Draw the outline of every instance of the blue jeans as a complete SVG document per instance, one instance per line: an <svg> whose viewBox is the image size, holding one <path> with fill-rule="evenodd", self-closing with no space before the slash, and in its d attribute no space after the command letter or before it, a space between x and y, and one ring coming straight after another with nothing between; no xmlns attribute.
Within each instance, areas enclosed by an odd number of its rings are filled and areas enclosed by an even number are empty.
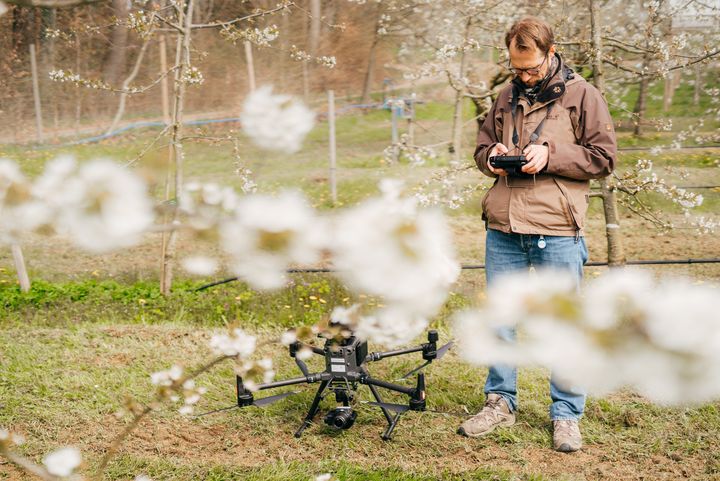
<svg viewBox="0 0 720 481"><path fill-rule="evenodd" d="M583 264L589 259L584 237L564 236L543 236L546 247L540 248L538 244L541 236L537 235L506 233L488 228L486 239L486 278L489 286L502 275L528 269L532 266L536 268L543 267L566 270L575 275L579 286L583 273ZM552 401L550 416L552 420L577 420L583 415L586 397L584 391L578 388L569 388L563 385L552 374L550 382L550 393ZM484 392L500 394L504 397L512 411L517 411L517 367L500 364L490 366ZM515 330L511 328L501 330L499 334L506 340L515 340Z"/></svg>

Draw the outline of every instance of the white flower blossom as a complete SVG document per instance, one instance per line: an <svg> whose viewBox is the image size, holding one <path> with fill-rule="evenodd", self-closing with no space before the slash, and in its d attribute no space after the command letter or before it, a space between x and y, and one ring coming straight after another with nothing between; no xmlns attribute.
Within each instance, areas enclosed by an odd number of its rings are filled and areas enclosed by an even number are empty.
<svg viewBox="0 0 720 481"><path fill-rule="evenodd" d="M304 361L309 359L313 356L313 352L310 348L306 347L302 347L296 354L296 358L302 361Z"/></svg>
<svg viewBox="0 0 720 481"><path fill-rule="evenodd" d="M17 164L10 160L0 159L0 242L10 243L19 241L23 235L50 221L51 214L48 206L34 195L30 183L21 172Z"/></svg>
<svg viewBox="0 0 720 481"><path fill-rule="evenodd" d="M55 209L55 224L58 230L71 236L75 243L82 248L92 252L103 252L122 247L128 247L139 242L143 233L148 229L154 220L153 205L147 193L147 186L138 176L127 169L110 161L98 160L80 166L77 172L67 175L71 164L64 158L56 165L50 176L40 178L38 190Z"/></svg>
<svg viewBox="0 0 720 481"><path fill-rule="evenodd" d="M331 321L336 324L347 326L353 326L357 324L359 317L360 304L355 304L348 308L341 306L336 306L331 313Z"/></svg>
<svg viewBox="0 0 720 481"><path fill-rule="evenodd" d="M178 200L180 210L188 224L196 230L204 230L214 227L223 220L231 216L237 206L239 197L231 187L221 186L215 183L206 183L190 182L184 185Z"/></svg>
<svg viewBox="0 0 720 481"><path fill-rule="evenodd" d="M367 318L362 332L382 337L384 342L396 334L401 335L392 342L408 342L418 330L415 326L425 326L429 317L435 314L444 301L451 283L455 281L459 273L459 266L454 258L449 229L441 213L435 210L419 210L415 198L400 198L398 184L391 182L383 182L384 198L366 201L342 214L334 224L334 242L331 246L339 276L358 291L382 298L388 307ZM381 335L377 326L389 325L393 316L397 317L397 323L404 326L406 335L395 329L392 336Z"/></svg>
<svg viewBox="0 0 720 481"><path fill-rule="evenodd" d="M181 79L181 81L190 85L199 85L204 83L204 77L201 71L197 67L192 66L185 70Z"/></svg>
<svg viewBox="0 0 720 481"><path fill-rule="evenodd" d="M213 335L210 341L209 345L212 351L217 355L230 356L236 356L242 358L246 358L252 355L255 350L256 344L256 337L248 334L240 328L234 328L230 334L221 334Z"/></svg>
<svg viewBox="0 0 720 481"><path fill-rule="evenodd" d="M276 197L256 194L245 197L239 201L235 217L223 223L220 230L222 246L233 258L231 267L235 273L256 287L263 289L273 289L281 287L285 281L285 271L291 263L306 264L317 261L321 251L327 241L324 225L315 215L302 196L294 192L285 192Z"/></svg>
<svg viewBox="0 0 720 481"><path fill-rule="evenodd" d="M248 96L244 103L242 112L240 116L243 131L260 147L271 150L277 150L289 153L297 152L301 147L302 141L314 126L315 114L301 103L286 95L272 95L272 87L266 86L256 90Z"/></svg>
<svg viewBox="0 0 720 481"><path fill-rule="evenodd" d="M173 365L169 370L163 371L159 371L151 374L151 381L153 385L166 387L172 385L174 381L181 379L183 375L183 368L178 365Z"/></svg>
<svg viewBox="0 0 720 481"><path fill-rule="evenodd" d="M4 428L0 428L0 443L4 442L8 442L8 441L17 446L19 446L25 443L25 437L19 434L11 432Z"/></svg>
<svg viewBox="0 0 720 481"><path fill-rule="evenodd" d="M48 472L54 476L67 477L71 475L77 467L81 464L82 460L81 454L79 450L73 447L66 447L57 450L47 455L43 461Z"/></svg>
<svg viewBox="0 0 720 481"><path fill-rule="evenodd" d="M219 269L218 260L207 256L190 256L182 260L182 265L185 270L192 274L203 276L207 276L215 273Z"/></svg>
<svg viewBox="0 0 720 481"><path fill-rule="evenodd" d="M296 332L293 330L289 330L284 332L281 336L280 343L286 346L288 346L294 343L298 340Z"/></svg>
<svg viewBox="0 0 720 481"><path fill-rule="evenodd" d="M568 273L564 281L560 274L541 274L533 281L525 274L509 276L502 282L495 283L488 291L488 303L481 311L467 311L456 316L455 327L461 356L474 364L537 364L549 367L561 379L573 386L582 386L597 395L628 386L655 402L677 404L703 402L720 396L720 313L717 309L718 288L694 285L683 279L654 280L649 273L627 269L613 271L588 284L582 297L574 293L574 281ZM519 342L510 341L509 328L522 330Z"/></svg>

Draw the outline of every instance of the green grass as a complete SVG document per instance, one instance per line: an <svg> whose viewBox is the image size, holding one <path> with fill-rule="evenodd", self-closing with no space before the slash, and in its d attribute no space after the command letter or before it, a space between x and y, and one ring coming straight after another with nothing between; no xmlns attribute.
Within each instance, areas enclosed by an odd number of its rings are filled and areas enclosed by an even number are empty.
<svg viewBox="0 0 720 481"><path fill-rule="evenodd" d="M719 473L714 450L720 425L720 405L716 403L692 409L672 409L655 406L627 392L589 401L583 427L587 447L579 465L550 451L551 434L547 417L548 397L547 372L540 369L521 369L519 378L520 408L517 426L499 430L483 440L462 438L453 432L464 417L463 409L473 413L482 406L482 383L486 370L466 365L453 352L428 368L428 407L448 414L410 413L401 420L392 443L382 443L378 437L384 426L378 411L360 404L357 424L348 432L333 432L318 419L299 441L292 436L313 396L314 387L300 388L300 394L263 409L247 409L195 419L182 418L168 404L151 420L145 422L110 466L106 479L126 479L141 472L160 480L225 479L310 479L317 474L330 471L340 479L385 479L410 480L441 479L600 479L599 469L611 470L615 462L652 476L653 460L673 464L672 459L699 479ZM151 395L149 374L178 362L190 367L210 357L207 345L214 323L167 319L154 326L105 322L97 306L85 306L101 319L61 327L7 326L0 332L2 360L0 425L22 432L29 438L21 451L35 459L62 444L72 444L82 448L88 467L93 466L109 439L124 425L113 417L126 394L146 403ZM198 408L202 411L233 404L233 368L228 362L197 379L208 391ZM420 361L409 356L389 359L370 366L373 375L393 380ZM272 356L280 379L297 375L297 369L279 344L261 346L259 355ZM250 329L264 340L277 339L283 325L269 320L263 326ZM318 358L310 361L311 370L323 370ZM0 466L0 478L17 479ZM368 391L360 389L360 401L371 400ZM324 410L335 404L329 399L322 404ZM440 326L443 341L451 334ZM543 469L535 464L544 457Z"/></svg>
<svg viewBox="0 0 720 481"><path fill-rule="evenodd" d="M221 466L196 463L179 466L174 462L151 459L143 460L122 458L111 467L109 474L111 479L131 478L134 473L143 472L156 479L202 479L208 481L268 481L293 479L313 481L315 474L332 473L335 479L340 481L351 480L378 481L431 481L439 478L435 475L427 475L410 473L399 468L392 468L377 470L363 469L345 462L300 462L286 463L282 462L266 467L245 469L230 465ZM518 479L507 473L490 469L478 469L461 475L443 472L439 475L443 480L460 481L470 478L480 481L509 481ZM526 480L542 481L545 477L533 477Z"/></svg>
<svg viewBox="0 0 720 481"><path fill-rule="evenodd" d="M0 273L0 297L4 312L0 318L0 326L13 326L71 327L79 323L134 323L148 325L169 322L180 322L188 325L221 327L237 321L245 327L256 327L268 324L290 326L301 324L310 325L319 321L336 305L347 304L354 298L342 284L334 279L311 274L293 276L291 286L275 293L264 293L251 290L244 283L236 282L197 291L206 282L196 281L179 281L174 284L172 294L167 297L161 295L157 281L143 281L128 285L110 280L87 280L79 282L55 283L34 279L30 292L22 293L10 273L4 269Z"/></svg>

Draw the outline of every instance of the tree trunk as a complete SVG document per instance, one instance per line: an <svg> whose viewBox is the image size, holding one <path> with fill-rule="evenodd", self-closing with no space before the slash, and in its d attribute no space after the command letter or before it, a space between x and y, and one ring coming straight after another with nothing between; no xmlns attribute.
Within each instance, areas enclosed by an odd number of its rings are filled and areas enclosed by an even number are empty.
<svg viewBox="0 0 720 481"><path fill-rule="evenodd" d="M321 8L320 0L308 0L308 6L311 17L309 27L307 21L304 21L304 30L308 52L311 56L316 57L319 45ZM303 74L303 94L305 102L309 102L310 86L311 82L310 80L312 68L308 61L302 62Z"/></svg>
<svg viewBox="0 0 720 481"><path fill-rule="evenodd" d="M324 7L325 15L324 13L325 22L321 24L321 37L327 40L327 36L331 35L332 33L331 25L335 25L337 21L338 7L338 3L334 0L326 0Z"/></svg>
<svg viewBox="0 0 720 481"><path fill-rule="evenodd" d="M606 226L606 232L608 259L608 264L613 267L625 265L625 257L621 234L619 217L617 209L617 202L616 191L607 178L602 178L600 183ZM604 96L604 74L602 66L602 50L601 27L599 23L598 0L590 0L590 7L593 51L593 83Z"/></svg>
<svg viewBox="0 0 720 481"><path fill-rule="evenodd" d="M75 91L75 110L74 114L75 118L75 134L78 138L82 111L82 92L86 89L76 88ZM81 45L80 36L75 35L75 72L80 74L81 68L81 58L80 54L81 50Z"/></svg>
<svg viewBox="0 0 720 481"><path fill-rule="evenodd" d="M116 25L112 30L110 42L110 51L104 66L104 77L107 82L114 84L118 82L126 67L127 55L128 29L122 25ZM113 13L119 22L123 22L127 19L129 12L127 0L113 0Z"/></svg>
<svg viewBox="0 0 720 481"><path fill-rule="evenodd" d="M700 96L702 89L703 85L703 81L702 68L700 63L695 63L695 81L693 97L693 105L698 106L700 102Z"/></svg>
<svg viewBox="0 0 720 481"><path fill-rule="evenodd" d="M190 64L190 40L192 31L191 27L193 14L194 0L187 0L187 12L184 11L185 1L179 2L180 4L176 9L178 17L178 24L184 24L183 32L178 35L176 46L175 74L173 91L174 95L174 104L171 122L171 146L170 153L171 159L165 189L166 205L172 205L172 220L169 234L163 234L162 265L160 284L161 293L166 296L170 294L172 283L176 244L178 235L177 226L179 218L179 211L177 207L177 199L182 188L182 173L184 157L183 140L183 117L186 86L183 78ZM170 188L170 178L174 171L173 193Z"/></svg>
<svg viewBox="0 0 720 481"><path fill-rule="evenodd" d="M320 41L321 13L321 7L320 0L309 0L309 8L311 17L310 22L309 36L308 47L310 55L315 56L317 55Z"/></svg>
<svg viewBox="0 0 720 481"><path fill-rule="evenodd" d="M649 85L649 78L642 75L639 85L638 97L633 110L635 124L634 131L634 135L640 137L643 132L643 125L645 115Z"/></svg>
<svg viewBox="0 0 720 481"><path fill-rule="evenodd" d="M21 51L26 50L28 45L36 40L37 34L35 8L29 7L23 7L15 5L12 10L13 14L12 23L13 45L17 51Z"/></svg>
<svg viewBox="0 0 720 481"><path fill-rule="evenodd" d="M462 83L455 88L456 92L455 98L452 131L452 141L450 150L453 155L453 162L458 163L460 162L462 143L463 122L462 113L462 106L466 89L463 83L464 81L467 55L465 49L470 33L471 19L467 19L460 55L460 63L458 75L458 80Z"/></svg>
<svg viewBox="0 0 720 481"><path fill-rule="evenodd" d="M291 70L290 63L291 61L287 55L280 55L280 63L283 75L280 76L279 82L282 93L283 92L289 93L289 85L293 85L295 83L290 74ZM289 50L290 43L289 41L287 32L290 32L290 15L281 15L281 32L286 32L286 34L280 34L280 43L281 49L285 52Z"/></svg>
<svg viewBox="0 0 720 481"><path fill-rule="evenodd" d="M149 38L144 41L144 42L139 53L132 71L127 78L123 81L122 88L124 90L128 89L128 88L139 72L143 60L149 44ZM125 107L128 94L127 92L121 92L120 98L116 114L111 124L105 134L109 134L116 129L125 112Z"/></svg>
<svg viewBox="0 0 720 481"><path fill-rule="evenodd" d="M307 61L302 61L302 78L303 96L305 103L309 103L309 70ZM305 40L305 44L309 46L309 28L307 19L303 16L302 18L303 34Z"/></svg>
<svg viewBox="0 0 720 481"><path fill-rule="evenodd" d="M367 68L364 81L361 102L363 104L369 104L371 100L371 92L373 81L373 75L375 67L376 50L379 40L378 31L383 11L382 4L378 3L377 10L376 21L374 25L374 29L372 35L372 41L368 57Z"/></svg>
<svg viewBox="0 0 720 481"><path fill-rule="evenodd" d="M161 92L161 101L163 116L163 122L167 127L170 123L169 95L168 76L166 38L165 34L161 33L159 39L160 73L163 77L160 82Z"/></svg>
<svg viewBox="0 0 720 481"><path fill-rule="evenodd" d="M378 43L376 38L374 38L369 53L368 58L368 62L363 87L361 103L364 104L369 104L371 101L371 92L372 86L374 79L373 73L375 68L375 56L376 48Z"/></svg>

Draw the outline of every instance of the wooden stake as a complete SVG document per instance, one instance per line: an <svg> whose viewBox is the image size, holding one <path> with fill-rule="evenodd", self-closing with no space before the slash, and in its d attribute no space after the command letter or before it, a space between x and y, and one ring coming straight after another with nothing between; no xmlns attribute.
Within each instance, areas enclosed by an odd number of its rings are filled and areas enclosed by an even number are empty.
<svg viewBox="0 0 720 481"><path fill-rule="evenodd" d="M335 106L334 91L329 89L328 94L328 121L329 125L330 149L330 181L332 204L336 206L337 200L336 177L336 141L335 118Z"/></svg>
<svg viewBox="0 0 720 481"><path fill-rule="evenodd" d="M244 43L246 60L248 72L249 90L252 93L256 88L256 84L252 46L249 41L245 41Z"/></svg>
<svg viewBox="0 0 720 481"><path fill-rule="evenodd" d="M398 99L392 99L390 107L391 107L392 144L392 159L393 163L397 163L399 159L399 132L398 125L399 107L394 103L398 102Z"/></svg>
<svg viewBox="0 0 720 481"><path fill-rule="evenodd" d="M21 248L18 244L12 244L11 247L14 263L21 289L22 292L28 292L31 286L29 278L25 264L24 259Z"/></svg>

